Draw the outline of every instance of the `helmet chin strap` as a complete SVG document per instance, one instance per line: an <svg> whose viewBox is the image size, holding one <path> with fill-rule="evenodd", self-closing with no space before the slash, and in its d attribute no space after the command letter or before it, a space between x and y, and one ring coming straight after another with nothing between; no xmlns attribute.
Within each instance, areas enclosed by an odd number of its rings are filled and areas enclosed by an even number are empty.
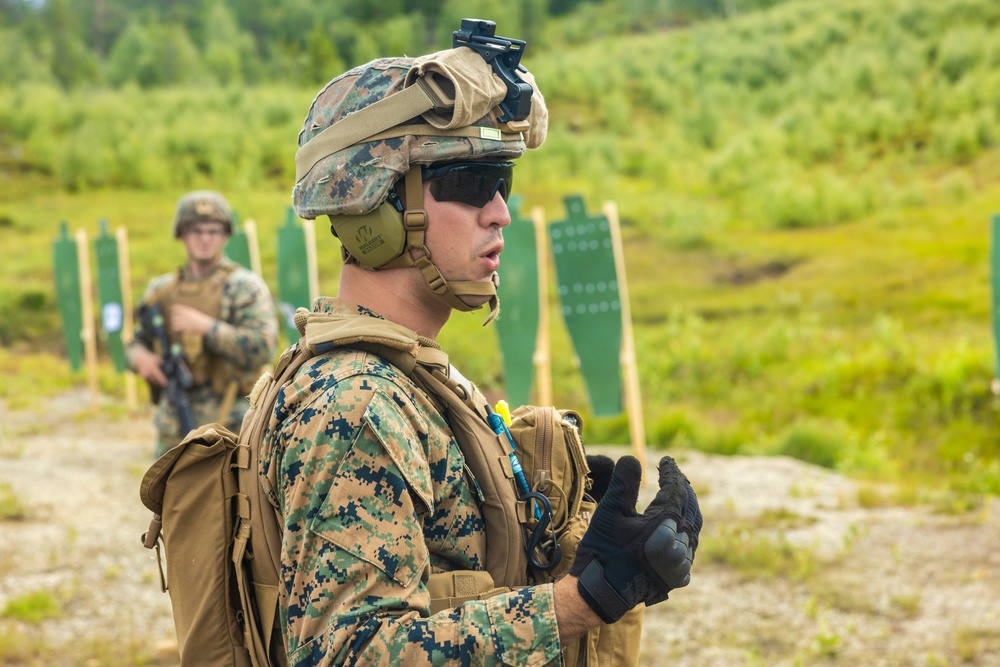
<svg viewBox="0 0 1000 667"><path fill-rule="evenodd" d="M405 178L406 209L403 213L403 222L406 232L406 243L402 254L381 268L397 268L416 267L433 292L439 296L451 307L462 312L469 312L481 308L483 304L480 297L489 297L487 302L491 311L482 325L487 324L495 318L499 311L499 299L497 293L499 275L494 271L490 282L468 281L458 281L448 282L431 260L431 252L426 246L427 213L423 206L423 189L420 166L415 166L408 171ZM422 255L414 260L411 250L421 250ZM465 298L473 297L473 303L466 303Z"/></svg>

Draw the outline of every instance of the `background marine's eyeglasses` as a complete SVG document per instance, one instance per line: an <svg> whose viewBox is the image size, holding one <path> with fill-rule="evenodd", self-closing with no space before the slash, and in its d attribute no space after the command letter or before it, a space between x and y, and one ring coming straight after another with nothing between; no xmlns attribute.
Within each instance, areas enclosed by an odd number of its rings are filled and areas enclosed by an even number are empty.
<svg viewBox="0 0 1000 667"><path fill-rule="evenodd" d="M511 192L514 162L454 162L445 164L422 168L422 179L430 182L430 192L438 202L456 202L481 208L488 204L498 192L506 202Z"/></svg>
<svg viewBox="0 0 1000 667"><path fill-rule="evenodd" d="M221 223L207 225L199 224L189 225L182 234L182 236L190 236L195 237L206 236L214 238L218 238L226 235L226 231L224 227Z"/></svg>

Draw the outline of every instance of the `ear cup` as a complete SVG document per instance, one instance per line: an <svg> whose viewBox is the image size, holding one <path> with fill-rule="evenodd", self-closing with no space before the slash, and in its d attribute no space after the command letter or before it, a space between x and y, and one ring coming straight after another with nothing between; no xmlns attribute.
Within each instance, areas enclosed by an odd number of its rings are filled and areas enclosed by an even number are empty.
<svg viewBox="0 0 1000 667"><path fill-rule="evenodd" d="M371 212L363 215L329 215L332 231L340 240L347 252L363 266L369 268L380 268L402 254L405 247L406 236L401 213L390 203L384 202Z"/></svg>

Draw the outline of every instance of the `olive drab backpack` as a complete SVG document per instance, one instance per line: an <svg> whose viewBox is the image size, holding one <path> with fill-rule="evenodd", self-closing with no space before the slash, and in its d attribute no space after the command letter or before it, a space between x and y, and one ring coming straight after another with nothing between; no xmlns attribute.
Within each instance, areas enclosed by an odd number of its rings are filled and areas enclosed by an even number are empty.
<svg viewBox="0 0 1000 667"><path fill-rule="evenodd" d="M257 461L267 422L278 394L308 358L339 348L363 349L395 365L428 394L448 420L474 480L489 542L485 571L460 571L431 574L427 583L432 613L522 586L550 582L568 571L596 504L586 493L590 483L578 414L549 407L521 406L512 413L509 430L515 444L514 452L531 489L528 495L518 493L509 440L487 425L487 399L448 363L447 356L434 343L390 322L364 317L309 313L300 309L295 318L303 338L283 353L272 372L263 375L255 387L238 437L217 423L198 428L152 465L141 482L140 497L155 516L142 540L147 548L156 548L161 566L161 587L170 594L182 665L282 666L287 664L278 616L278 595L281 523L275 508L262 493L257 474ZM563 649L566 665L624 666L637 664L642 610L639 606L613 626L603 626Z"/></svg>

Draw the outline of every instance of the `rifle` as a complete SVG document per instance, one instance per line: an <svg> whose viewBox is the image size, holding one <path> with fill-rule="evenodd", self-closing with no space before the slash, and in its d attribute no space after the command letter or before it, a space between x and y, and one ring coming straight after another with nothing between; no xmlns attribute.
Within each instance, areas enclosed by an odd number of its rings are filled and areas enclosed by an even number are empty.
<svg viewBox="0 0 1000 667"><path fill-rule="evenodd" d="M194 419L190 402L186 392L192 385L192 376L187 363L183 356L180 344L170 342L165 326L165 321L160 305L156 303L143 305L141 315L144 326L154 333L161 349L162 369L168 381L165 391L169 402L176 412L183 436L197 427ZM161 389L150 385L156 400Z"/></svg>

